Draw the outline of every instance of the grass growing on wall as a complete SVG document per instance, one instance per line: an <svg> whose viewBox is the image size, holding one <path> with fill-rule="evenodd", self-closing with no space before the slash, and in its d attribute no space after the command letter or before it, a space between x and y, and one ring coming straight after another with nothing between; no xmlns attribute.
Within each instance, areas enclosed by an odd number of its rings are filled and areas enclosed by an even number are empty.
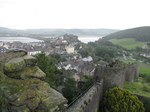
<svg viewBox="0 0 150 112"><path fill-rule="evenodd" d="M112 42L114 44L119 45L127 49L135 49L137 47L141 47L146 44L148 43L146 42L142 42L134 40L136 39L130 38L125 38L123 39L111 39L110 42Z"/></svg>

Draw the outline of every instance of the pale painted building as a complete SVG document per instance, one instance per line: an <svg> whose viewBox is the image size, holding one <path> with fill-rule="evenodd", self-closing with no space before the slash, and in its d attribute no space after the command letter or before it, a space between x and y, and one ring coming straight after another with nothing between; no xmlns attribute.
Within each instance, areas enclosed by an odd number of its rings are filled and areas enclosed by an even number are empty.
<svg viewBox="0 0 150 112"><path fill-rule="evenodd" d="M74 46L68 45L70 46L66 46L65 48L67 53L70 54L74 53Z"/></svg>

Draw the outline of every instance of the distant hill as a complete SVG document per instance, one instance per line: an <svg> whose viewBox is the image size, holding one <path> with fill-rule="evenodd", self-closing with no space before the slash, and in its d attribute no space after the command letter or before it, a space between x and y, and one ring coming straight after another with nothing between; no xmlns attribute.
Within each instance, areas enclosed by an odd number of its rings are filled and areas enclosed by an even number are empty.
<svg viewBox="0 0 150 112"><path fill-rule="evenodd" d="M0 34L8 33L12 33L13 31L13 30L8 28L2 27L0 27Z"/></svg>
<svg viewBox="0 0 150 112"><path fill-rule="evenodd" d="M44 36L57 35L72 34L80 36L105 36L112 33L119 31L120 30L110 29L35 29L19 30L11 29L3 27L0 27L0 36Z"/></svg>
<svg viewBox="0 0 150 112"><path fill-rule="evenodd" d="M108 35L103 38L107 40L114 39L118 39L129 38L133 38L137 41L145 42L150 41L150 26L146 26L144 27L140 27L129 29L124 30L113 33Z"/></svg>
<svg viewBox="0 0 150 112"><path fill-rule="evenodd" d="M20 36L21 33L24 34L23 30L19 30L11 29L3 27L0 27L0 36Z"/></svg>

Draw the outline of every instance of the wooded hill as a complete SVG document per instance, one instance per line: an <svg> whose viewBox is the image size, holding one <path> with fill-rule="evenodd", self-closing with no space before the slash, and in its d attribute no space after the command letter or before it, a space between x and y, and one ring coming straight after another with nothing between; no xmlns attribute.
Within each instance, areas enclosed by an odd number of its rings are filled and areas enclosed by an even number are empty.
<svg viewBox="0 0 150 112"><path fill-rule="evenodd" d="M107 40L114 39L118 39L129 38L133 38L137 41L140 41L145 42L150 41L150 26L143 26L145 27L140 27L129 29L124 30L113 33L108 35L102 38Z"/></svg>

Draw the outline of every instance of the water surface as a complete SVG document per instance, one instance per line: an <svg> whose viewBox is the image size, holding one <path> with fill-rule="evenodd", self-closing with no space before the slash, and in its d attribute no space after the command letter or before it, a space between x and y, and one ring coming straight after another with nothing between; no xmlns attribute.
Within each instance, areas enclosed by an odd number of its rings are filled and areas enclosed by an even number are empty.
<svg viewBox="0 0 150 112"><path fill-rule="evenodd" d="M41 42L42 40L35 39L27 37L0 37L0 41L7 42L14 42L18 41L23 43L36 42Z"/></svg>
<svg viewBox="0 0 150 112"><path fill-rule="evenodd" d="M78 37L78 41L79 40L84 43L93 42L94 42L100 39L101 38L103 37L96 37L92 36L94 37Z"/></svg>

